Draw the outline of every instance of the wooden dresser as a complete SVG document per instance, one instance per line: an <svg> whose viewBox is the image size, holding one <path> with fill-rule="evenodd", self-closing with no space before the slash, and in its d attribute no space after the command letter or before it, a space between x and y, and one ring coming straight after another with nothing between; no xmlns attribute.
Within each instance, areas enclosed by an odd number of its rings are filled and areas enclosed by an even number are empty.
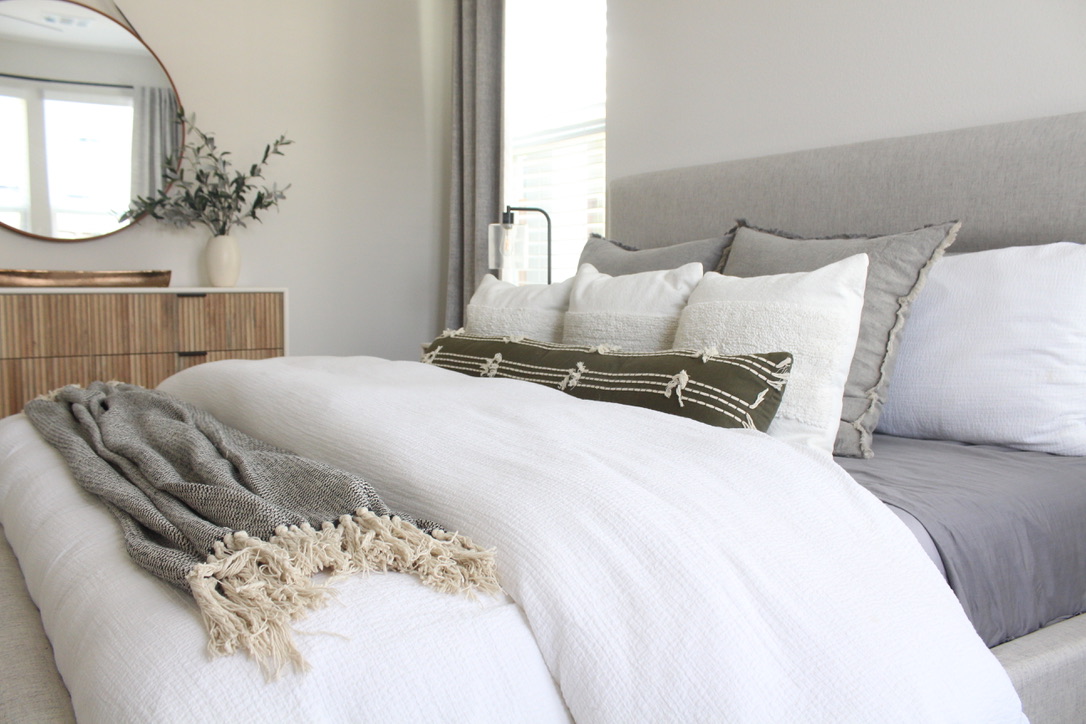
<svg viewBox="0 0 1086 724"><path fill-rule="evenodd" d="M285 355L285 289L191 289L168 288L48 289L0 288L0 417L19 412L27 400L67 384L86 384L95 380L119 380L152 387L179 370L203 362L234 358L257 359Z"/></svg>

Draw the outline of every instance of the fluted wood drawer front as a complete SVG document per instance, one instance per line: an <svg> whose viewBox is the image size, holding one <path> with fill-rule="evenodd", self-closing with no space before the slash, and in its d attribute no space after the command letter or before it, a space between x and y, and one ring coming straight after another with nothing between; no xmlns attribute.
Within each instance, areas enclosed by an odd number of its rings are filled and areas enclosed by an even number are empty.
<svg viewBox="0 0 1086 724"><path fill-rule="evenodd" d="M25 392L17 383L19 368L23 360L9 359L0 359L0 417L15 413L21 410L26 400L31 399L36 395L25 397Z"/></svg>
<svg viewBox="0 0 1086 724"><path fill-rule="evenodd" d="M173 294L155 294L98 293L92 294L0 294L0 358L20 358L170 352L178 350L177 297Z"/></svg>
<svg viewBox="0 0 1086 724"><path fill-rule="evenodd" d="M152 388L171 375L197 364L228 359L246 359L255 360L283 356L283 349L221 351L189 355L181 353L164 353L133 355L110 355L0 360L0 418L21 411L26 402L40 395L70 384L86 385L91 382L116 380Z"/></svg>
<svg viewBox="0 0 1086 724"><path fill-rule="evenodd" d="M157 353L158 354L85 356L44 358L30 358L0 361L0 389L3 390L1 417L21 411L26 402L40 395L70 384L86 385L97 380L118 380L151 388L183 367L177 353Z"/></svg>
<svg viewBox="0 0 1086 724"><path fill-rule="evenodd" d="M178 295L179 351L207 351L283 349L283 294L254 292L225 294Z"/></svg>
<svg viewBox="0 0 1086 724"><path fill-rule="evenodd" d="M166 290L149 292L58 292L0 293L0 417L20 411L28 400L68 384L86 384L95 380L117 380L152 387L176 372L199 363L233 358L261 359L285 354L285 291Z"/></svg>

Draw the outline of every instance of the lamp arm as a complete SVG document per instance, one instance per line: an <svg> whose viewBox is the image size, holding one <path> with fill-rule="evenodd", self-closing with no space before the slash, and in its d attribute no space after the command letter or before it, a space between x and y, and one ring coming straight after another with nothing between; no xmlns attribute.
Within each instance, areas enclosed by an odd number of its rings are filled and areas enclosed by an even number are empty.
<svg viewBox="0 0 1086 724"><path fill-rule="evenodd" d="M545 217L547 230L547 284L552 284L552 264L551 260L552 256L552 224L550 216L544 209L536 207L518 207L506 206L506 214L510 214L510 220L512 212L536 212L540 213Z"/></svg>

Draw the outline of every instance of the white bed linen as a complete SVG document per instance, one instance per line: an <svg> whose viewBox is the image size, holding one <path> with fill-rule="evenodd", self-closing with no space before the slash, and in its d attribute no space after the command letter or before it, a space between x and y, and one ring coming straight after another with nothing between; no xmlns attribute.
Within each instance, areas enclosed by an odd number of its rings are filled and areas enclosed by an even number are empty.
<svg viewBox="0 0 1086 724"><path fill-rule="evenodd" d="M574 718L581 722L670 721L1023 722L1018 699L1004 671L978 638L956 600L906 528L886 508L826 457L751 431L730 431L629 406L578 400L554 390L517 381L474 378L416 363L360 358L288 358L261 362L228 362L194 367L161 385L253 435L367 475L392 506L437 519L498 550L498 572L505 587L521 607Z"/></svg>
<svg viewBox="0 0 1086 724"><path fill-rule="evenodd" d="M521 607L544 659L577 721L1024 722L1011 683L903 524L828 459L752 431L727 431L637 408L579 400L553 390L511 380L481 380L421 364L362 358L284 358L258 362L232 361L196 366L161 386L262 439L367 475L392 507L435 518L498 550L498 575ZM22 438L33 454L9 450L0 468L2 521L29 579L77 710L92 720L195 718L228 709L250 721L300 710L305 718L396 720L404 707L443 721L548 721L565 717L517 610L501 599L475 603L426 591L407 577L390 574L340 581L342 604L310 615L299 628L330 633L300 639L314 671L267 686L253 663L238 656L207 663L194 606L123 559L119 534L108 515L72 485L55 456L34 443L22 417L5 421L0 439Z"/></svg>
<svg viewBox="0 0 1086 724"><path fill-rule="evenodd" d="M296 642L313 668L306 676L287 675L275 683L266 683L256 663L241 656L210 659L206 652L207 635L191 598L146 573L129 559L116 521L97 500L77 487L60 456L42 441L23 414L0 420L0 515L46 629L78 720L82 723L298 721L453 722L568 721L568 714L517 606L505 596L470 599L435 592L408 575L390 574L348 577L333 583L338 593L328 607L311 613L296 629L317 635L297 635ZM494 689L518 692L516 697L494 697Z"/></svg>

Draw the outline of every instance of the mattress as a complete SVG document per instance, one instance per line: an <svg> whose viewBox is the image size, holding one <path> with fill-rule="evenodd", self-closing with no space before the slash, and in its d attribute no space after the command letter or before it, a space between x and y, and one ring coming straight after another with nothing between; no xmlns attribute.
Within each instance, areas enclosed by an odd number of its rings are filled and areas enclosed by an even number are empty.
<svg viewBox="0 0 1086 724"><path fill-rule="evenodd" d="M891 507L901 509L921 523L937 551L947 579L981 637L991 647L1086 611L1086 537L1081 530L1086 516L1086 458L1021 451L1000 447L877 435L874 459L837 459L853 478Z"/></svg>

